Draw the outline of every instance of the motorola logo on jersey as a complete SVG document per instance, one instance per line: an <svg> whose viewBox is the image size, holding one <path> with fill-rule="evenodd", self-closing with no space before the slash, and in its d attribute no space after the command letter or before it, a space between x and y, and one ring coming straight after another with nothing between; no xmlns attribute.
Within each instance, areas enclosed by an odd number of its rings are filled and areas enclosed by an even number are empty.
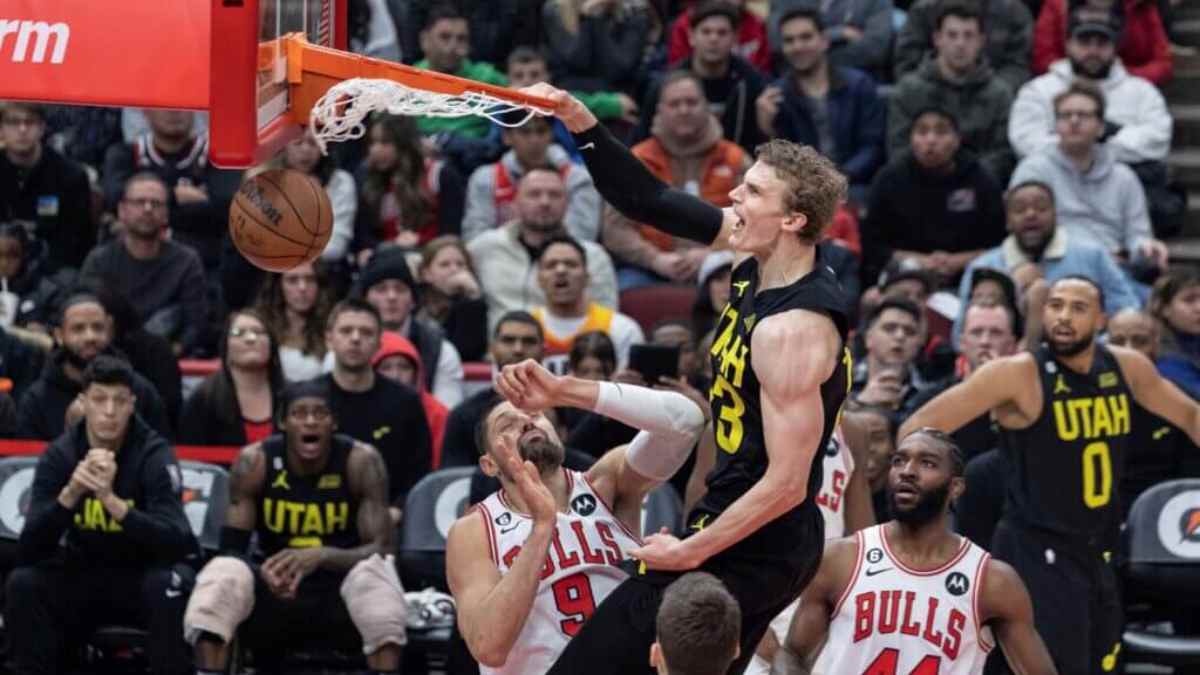
<svg viewBox="0 0 1200 675"><path fill-rule="evenodd" d="M945 585L947 592L955 596L962 596L970 589L970 582L965 574L958 572L953 572L946 577Z"/></svg>
<svg viewBox="0 0 1200 675"><path fill-rule="evenodd" d="M1200 491L1188 490L1175 495L1164 504L1158 518L1157 528L1160 543L1171 554L1187 559L1200 560Z"/></svg>
<svg viewBox="0 0 1200 675"><path fill-rule="evenodd" d="M868 550L866 554L866 559L870 564L878 563L883 557L883 553L881 549L877 548L873 548Z"/></svg>
<svg viewBox="0 0 1200 675"><path fill-rule="evenodd" d="M505 512L496 517L495 522L500 526L507 526L511 522L512 518L510 513Z"/></svg>
<svg viewBox="0 0 1200 675"><path fill-rule="evenodd" d="M596 500L591 494L580 494L571 501L572 510L582 516L589 516L596 510Z"/></svg>

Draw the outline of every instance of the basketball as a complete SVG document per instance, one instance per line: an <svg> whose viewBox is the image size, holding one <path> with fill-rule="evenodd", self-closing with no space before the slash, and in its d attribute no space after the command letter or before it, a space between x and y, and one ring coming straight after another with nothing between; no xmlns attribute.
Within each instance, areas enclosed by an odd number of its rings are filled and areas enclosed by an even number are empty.
<svg viewBox="0 0 1200 675"><path fill-rule="evenodd" d="M332 234L333 220L331 205L323 186L311 176L293 170L277 169L262 173L244 181L238 190L231 205L229 222L230 234L237 249L249 262L266 271L283 272L315 259L322 253Z"/></svg>

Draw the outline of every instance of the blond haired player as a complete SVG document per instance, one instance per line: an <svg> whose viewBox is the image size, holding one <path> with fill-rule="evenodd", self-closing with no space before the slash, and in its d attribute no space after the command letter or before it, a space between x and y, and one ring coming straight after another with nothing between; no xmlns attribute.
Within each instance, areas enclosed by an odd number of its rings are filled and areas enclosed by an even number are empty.
<svg viewBox="0 0 1200 675"><path fill-rule="evenodd" d="M975 675L982 672L987 655L998 639L1013 671L1022 675L1049 675L1057 672L1033 624L1033 608L1023 582L1009 565L992 559L986 551L948 529L948 505L964 491L962 454L949 436L933 429L920 429L905 437L892 456L887 486L894 520L829 544L816 576L806 590L772 671L777 675L820 673L835 675Z"/></svg>
<svg viewBox="0 0 1200 675"><path fill-rule="evenodd" d="M496 386L507 398L484 414L476 434L482 471L499 479L502 487L453 525L447 546L447 578L456 602L460 630L483 675L542 675L591 616L597 606L629 573L622 566L639 543L641 505L646 494L678 471L698 440L706 422L699 406L681 394L635 386L554 376L534 360L506 367ZM535 411L560 406L588 408L642 430L629 444L612 449L585 473L563 468L564 449L549 419Z"/></svg>

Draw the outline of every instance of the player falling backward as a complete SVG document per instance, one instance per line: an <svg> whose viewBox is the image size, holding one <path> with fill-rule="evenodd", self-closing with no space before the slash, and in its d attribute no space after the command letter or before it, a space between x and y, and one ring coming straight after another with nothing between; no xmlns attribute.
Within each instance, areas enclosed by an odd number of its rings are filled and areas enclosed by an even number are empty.
<svg viewBox="0 0 1200 675"><path fill-rule="evenodd" d="M496 382L498 390L508 398L484 413L477 433L482 471L499 479L502 487L453 525L447 541L447 578L455 600L460 631L484 674L535 675L544 673L605 597L629 574L620 567L639 545L641 505L646 494L680 469L704 430L705 420L700 406L681 394L634 386L554 376L533 360L507 367ZM550 421L538 411L562 405L591 409L641 430L629 444L610 450L585 473L563 468L564 449Z"/></svg>
<svg viewBox="0 0 1200 675"><path fill-rule="evenodd" d="M948 509L965 489L962 453L947 434L922 428L905 437L891 457L887 488L894 520L829 543L816 576L802 594L800 605L771 671L776 675L822 674L871 675L967 675L981 673L997 638L1014 672L1023 675L1051 674L1057 672L1033 624L1033 608L1027 590L1014 569L948 529Z"/></svg>
<svg viewBox="0 0 1200 675"><path fill-rule="evenodd" d="M740 654L729 672L741 673L772 619L798 595L817 568L823 545L822 517L814 501L821 484L820 449L824 449L849 386L849 353L845 346L848 301L816 245L845 193L846 179L816 150L781 140L761 145L742 183L730 193L733 206L725 211L659 181L573 97L546 84L537 84L524 91L555 100L557 117L570 129L601 195L624 215L672 234L708 244L727 244L736 252L730 301L718 321L711 353L714 379L709 395L719 460L707 480L707 492L688 515L683 539L667 534L652 535L633 554L643 563L636 574L614 590L563 652L550 674L647 672L646 654L654 639L654 615L664 588L683 571L699 568L716 575L738 601L743 615Z"/></svg>
<svg viewBox="0 0 1200 675"><path fill-rule="evenodd" d="M1194 443L1200 443L1200 407L1160 374L1146 357L1130 348L1096 345L1095 336L1104 328L1103 291L1090 279L1070 275L1051 284L1041 314L1045 342L1034 350L989 362L970 378L942 393L912 415L900 431L929 426L951 432L989 411L1001 432L1001 443L1014 462L1003 515L989 550L1016 569L1037 602L1034 621L1060 671L1073 674L1112 672L1118 659L1123 621L1117 582L1108 560L1114 542L1113 524L1119 520L1117 490L1122 483L1130 434L1131 400L1187 432Z"/></svg>

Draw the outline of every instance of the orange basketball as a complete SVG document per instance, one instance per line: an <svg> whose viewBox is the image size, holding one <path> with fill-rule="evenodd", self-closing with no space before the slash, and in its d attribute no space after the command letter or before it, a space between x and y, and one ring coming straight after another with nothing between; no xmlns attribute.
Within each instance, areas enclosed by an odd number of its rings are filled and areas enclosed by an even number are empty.
<svg viewBox="0 0 1200 675"><path fill-rule="evenodd" d="M330 201L322 185L311 176L293 170L275 169L243 181L231 205L229 227L233 242L241 254L254 265L266 271L283 272L315 259L322 253L332 234L333 220Z"/></svg>

